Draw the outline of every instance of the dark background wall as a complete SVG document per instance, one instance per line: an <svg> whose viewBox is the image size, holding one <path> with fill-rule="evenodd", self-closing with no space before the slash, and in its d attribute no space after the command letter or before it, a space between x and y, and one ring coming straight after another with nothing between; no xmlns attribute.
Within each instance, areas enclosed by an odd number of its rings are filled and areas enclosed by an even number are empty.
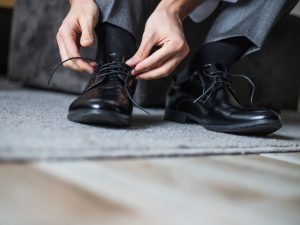
<svg viewBox="0 0 300 225"><path fill-rule="evenodd" d="M11 23L13 10L9 8L1 8L0 6L0 16L1 14L0 21L0 26L1 30L0 35L0 77L1 75L4 76L7 72L7 68L9 44L11 29Z"/></svg>

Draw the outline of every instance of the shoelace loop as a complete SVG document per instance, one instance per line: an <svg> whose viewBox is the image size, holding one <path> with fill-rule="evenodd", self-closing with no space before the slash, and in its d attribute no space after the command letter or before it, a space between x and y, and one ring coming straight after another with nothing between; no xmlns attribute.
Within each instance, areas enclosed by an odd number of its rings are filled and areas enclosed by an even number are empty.
<svg viewBox="0 0 300 225"><path fill-rule="evenodd" d="M147 114L151 114L150 113L134 101L134 100L129 90L128 85L128 84L135 78L130 75L132 71L128 71L128 70L124 64L117 60L109 63L107 63L101 66L99 71L96 71L94 75L92 76L97 76L97 78L101 78L102 77L106 78L109 75L118 74L124 76L125 76L124 85L126 93L130 101L138 108ZM50 85L50 83L55 73L62 65L68 61L72 60L81 59L81 60L95 62L98 68L99 64L95 59L84 57L71 57L61 62L54 68L50 74L49 80L48 81L48 85ZM90 86L82 92L84 93L98 85L103 82L104 78L103 80L100 79L99 81Z"/></svg>
<svg viewBox="0 0 300 225"><path fill-rule="evenodd" d="M218 89L222 88L222 86L219 87L214 89L218 83L220 83L227 86L228 87L232 90L234 95L235 95L235 90L231 81L230 76L232 77L236 77L243 78L248 81L251 85L252 88L250 100L250 104L252 105L256 87L255 86L254 82L247 76L242 74L240 75L231 75L228 73L223 71L219 71L208 73L204 70L202 74L208 77L212 80L212 84L205 90L203 90L203 93L193 102L194 104L198 102L199 101L203 102L205 105L209 99ZM195 72L198 74L194 74L200 76L199 72Z"/></svg>

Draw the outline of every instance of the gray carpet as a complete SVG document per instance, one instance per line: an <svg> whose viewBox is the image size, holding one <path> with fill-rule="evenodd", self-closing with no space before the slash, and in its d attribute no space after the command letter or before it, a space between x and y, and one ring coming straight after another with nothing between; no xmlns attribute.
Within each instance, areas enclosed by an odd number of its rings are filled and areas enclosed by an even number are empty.
<svg viewBox="0 0 300 225"><path fill-rule="evenodd" d="M284 116L284 127L275 134L265 137L248 137L210 132L197 125L185 125L168 122L162 120L163 110L151 110L151 115L146 115L135 109L132 128L126 129L117 129L83 125L70 122L66 119L67 107L76 96L42 91L10 87L1 85L0 92L0 160L61 159L126 157L184 156L193 155L234 154L277 152L287 152L300 151L300 115L293 113Z"/></svg>

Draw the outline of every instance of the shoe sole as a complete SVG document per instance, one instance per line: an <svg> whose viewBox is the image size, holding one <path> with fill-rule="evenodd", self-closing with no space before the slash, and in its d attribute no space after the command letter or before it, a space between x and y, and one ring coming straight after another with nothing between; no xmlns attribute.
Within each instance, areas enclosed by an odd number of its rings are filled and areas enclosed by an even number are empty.
<svg viewBox="0 0 300 225"><path fill-rule="evenodd" d="M164 118L165 120L180 123L195 123L199 124L205 128L205 129L216 132L235 134L254 135L265 135L270 134L280 129L282 125L280 121L275 120L271 119L267 119L259 120L247 123L234 124L226 125L211 125L203 123L203 122L193 115L188 113L178 111L170 110L166 110Z"/></svg>
<svg viewBox="0 0 300 225"><path fill-rule="evenodd" d="M88 124L99 125L117 127L126 127L130 126L130 121L131 117L127 115L122 114L112 111L108 111L96 109L82 109L78 110L75 110L69 113L67 117L69 120L74 122Z"/></svg>

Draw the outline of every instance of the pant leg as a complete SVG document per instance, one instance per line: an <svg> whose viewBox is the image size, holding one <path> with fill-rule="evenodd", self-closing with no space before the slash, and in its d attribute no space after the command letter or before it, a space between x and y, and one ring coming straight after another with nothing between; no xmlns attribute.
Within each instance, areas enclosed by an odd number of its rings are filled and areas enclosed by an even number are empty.
<svg viewBox="0 0 300 225"><path fill-rule="evenodd" d="M145 24L148 18L154 10L158 4L159 4L160 0L96 0L102 14L101 21L104 22L110 23L114 25L122 28L128 31L136 38L137 42L140 42L144 29Z"/></svg>
<svg viewBox="0 0 300 225"><path fill-rule="evenodd" d="M245 55L256 51L260 49L275 23L282 17L292 10L299 0L249 0L245 1L241 0L234 4L223 3L226 5L214 22L206 38L205 43L213 42L233 37L243 36L249 39L254 44Z"/></svg>

